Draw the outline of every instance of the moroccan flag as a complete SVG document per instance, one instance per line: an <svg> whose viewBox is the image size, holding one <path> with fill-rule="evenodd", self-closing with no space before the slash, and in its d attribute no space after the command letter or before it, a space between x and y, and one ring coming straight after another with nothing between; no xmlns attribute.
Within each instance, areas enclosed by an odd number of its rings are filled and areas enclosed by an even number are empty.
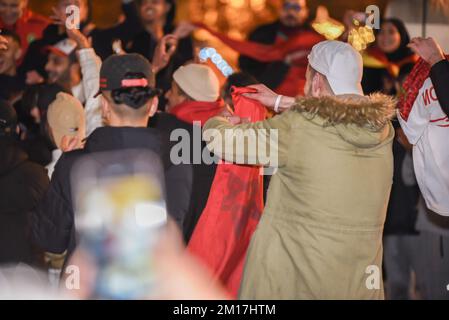
<svg viewBox="0 0 449 320"><path fill-rule="evenodd" d="M237 297L242 275L246 254L252 234L255 230L263 210L263 177L260 173L260 167L231 164L222 162L218 165L215 177L212 185L207 204L195 229L187 249L206 264L227 288L232 297ZM249 88L234 88L233 95L235 114L243 118L249 118L251 122L265 120L266 110L260 103L242 96L246 92L254 92Z"/></svg>

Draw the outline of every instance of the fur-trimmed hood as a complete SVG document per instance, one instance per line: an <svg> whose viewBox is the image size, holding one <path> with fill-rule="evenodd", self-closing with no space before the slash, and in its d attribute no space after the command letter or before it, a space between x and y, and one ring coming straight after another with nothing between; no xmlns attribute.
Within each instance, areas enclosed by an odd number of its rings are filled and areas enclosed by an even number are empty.
<svg viewBox="0 0 449 320"><path fill-rule="evenodd" d="M345 95L337 96L329 96L317 98L313 97L298 97L293 108L294 110L305 113L305 117L312 118L318 116L325 121L325 126L338 125L338 124L349 125L354 125L372 130L380 130L391 120L395 113L396 101L392 97L378 93L368 96Z"/></svg>
<svg viewBox="0 0 449 320"><path fill-rule="evenodd" d="M317 98L313 97L298 97L292 111L299 112L307 119L318 125L325 127L334 127L343 140L359 147L372 147L380 144L391 137L394 133L391 127L390 122L395 113L396 103L395 99L389 96L377 93L369 96L344 95L338 96L329 96Z"/></svg>

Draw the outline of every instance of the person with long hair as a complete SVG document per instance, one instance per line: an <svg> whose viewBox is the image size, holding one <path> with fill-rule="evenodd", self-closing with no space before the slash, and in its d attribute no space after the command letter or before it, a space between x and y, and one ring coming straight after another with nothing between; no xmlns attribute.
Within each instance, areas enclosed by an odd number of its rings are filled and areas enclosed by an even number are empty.
<svg viewBox="0 0 449 320"><path fill-rule="evenodd" d="M368 94L379 91L386 94L397 94L395 83L400 75L411 71L418 58L408 46L410 39L409 34L404 24L401 20L394 18L390 18L382 21L380 30L377 32L375 44L363 53L364 69L364 75L362 81L362 86L365 94Z"/></svg>

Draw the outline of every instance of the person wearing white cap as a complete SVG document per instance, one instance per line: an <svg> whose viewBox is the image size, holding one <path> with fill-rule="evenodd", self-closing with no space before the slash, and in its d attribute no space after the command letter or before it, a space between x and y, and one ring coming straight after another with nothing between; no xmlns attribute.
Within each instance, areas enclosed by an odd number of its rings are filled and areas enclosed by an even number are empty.
<svg viewBox="0 0 449 320"><path fill-rule="evenodd" d="M305 97L281 97L262 85L250 86L258 92L246 95L279 112L286 111L270 119L256 123L241 123L241 119L225 111L205 124L202 135L209 140L208 148L223 159L244 164L275 165L279 168L271 181L264 213L250 244L239 296L243 299L383 299L382 266L382 235L393 175L392 142L395 134L390 122L396 106L392 98L378 94L366 98L361 88L362 62L361 55L348 44L336 41L325 41L314 46L309 56ZM242 135L246 140L243 156L235 149L224 147L238 143Z"/></svg>
<svg viewBox="0 0 449 320"><path fill-rule="evenodd" d="M168 101L166 109L168 113L172 114L182 121L193 124L194 121L204 124L207 120L221 111L221 101L219 101L220 93L220 86L218 78L209 66L202 64L188 64L177 69L173 75L173 80L171 89L165 94Z"/></svg>

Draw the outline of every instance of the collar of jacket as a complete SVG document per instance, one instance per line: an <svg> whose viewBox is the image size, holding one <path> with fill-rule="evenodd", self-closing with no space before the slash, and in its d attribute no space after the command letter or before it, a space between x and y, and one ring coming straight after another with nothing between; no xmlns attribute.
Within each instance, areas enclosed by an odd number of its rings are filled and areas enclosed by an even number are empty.
<svg viewBox="0 0 449 320"><path fill-rule="evenodd" d="M141 127L137 128L131 127L102 127L96 129L87 139L84 150L90 152L97 152L110 151L124 149L148 149L158 153L161 151L161 139L158 131L154 129Z"/></svg>
<svg viewBox="0 0 449 320"><path fill-rule="evenodd" d="M380 93L376 93L369 96L345 95L336 96L314 97L300 97L296 99L296 102L292 109L305 114L307 118L311 120L317 117L321 118L324 126L347 125L354 125L358 127L366 128L375 131L381 130L391 120L395 113L396 103L394 98Z"/></svg>

